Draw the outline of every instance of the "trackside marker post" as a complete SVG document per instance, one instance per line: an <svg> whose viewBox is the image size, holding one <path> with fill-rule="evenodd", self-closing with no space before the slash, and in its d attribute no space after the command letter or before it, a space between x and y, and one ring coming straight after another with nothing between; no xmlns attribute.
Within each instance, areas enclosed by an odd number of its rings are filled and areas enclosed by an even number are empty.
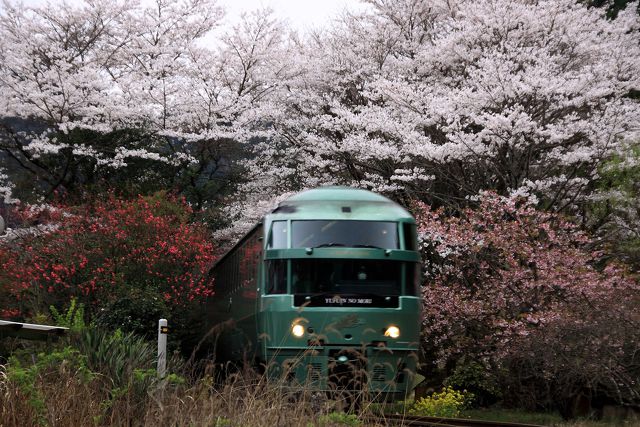
<svg viewBox="0 0 640 427"><path fill-rule="evenodd" d="M158 378L164 378L166 374L166 353L168 328L168 324L167 319L159 319L158 330L158 351L157 368Z"/></svg>

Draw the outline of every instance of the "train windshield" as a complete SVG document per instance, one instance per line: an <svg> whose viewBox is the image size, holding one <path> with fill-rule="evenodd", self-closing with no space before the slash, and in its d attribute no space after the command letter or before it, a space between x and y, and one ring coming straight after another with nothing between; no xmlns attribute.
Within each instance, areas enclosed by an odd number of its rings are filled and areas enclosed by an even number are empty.
<svg viewBox="0 0 640 427"><path fill-rule="evenodd" d="M333 220L307 220L303 221L292 221L291 248L320 247L357 247L374 248L395 249L399 248L398 240L397 223L393 222L373 221Z"/></svg>
<svg viewBox="0 0 640 427"><path fill-rule="evenodd" d="M402 262L397 261L348 259L297 259L292 261L292 282L294 294L308 294L331 293L356 294L400 295L402 288Z"/></svg>

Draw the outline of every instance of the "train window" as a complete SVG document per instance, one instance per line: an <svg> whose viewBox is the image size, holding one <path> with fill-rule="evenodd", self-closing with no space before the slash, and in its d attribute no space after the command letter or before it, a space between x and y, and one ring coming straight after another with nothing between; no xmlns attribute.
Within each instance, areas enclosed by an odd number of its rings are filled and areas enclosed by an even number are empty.
<svg viewBox="0 0 640 427"><path fill-rule="evenodd" d="M269 238L267 247L270 249L278 249L287 248L287 221L273 221L271 231Z"/></svg>
<svg viewBox="0 0 640 427"><path fill-rule="evenodd" d="M266 289L268 294L283 294L287 292L287 260L267 260L267 285Z"/></svg>
<svg viewBox="0 0 640 427"><path fill-rule="evenodd" d="M306 221L292 221L292 248L316 247L339 247L337 246L394 249L398 248L398 242L397 223L393 222L371 221L331 220L310 220Z"/></svg>
<svg viewBox="0 0 640 427"><path fill-rule="evenodd" d="M300 294L334 293L357 294L399 295L401 291L402 275L402 262L388 260L336 259L297 259L292 261L292 275L293 293Z"/></svg>
<svg viewBox="0 0 640 427"><path fill-rule="evenodd" d="M417 232L415 224L407 223L403 223L402 226L404 241L405 249L413 251L417 250Z"/></svg>
<svg viewBox="0 0 640 427"><path fill-rule="evenodd" d="M421 269L419 263L406 263L406 294L415 296L419 295L420 290L421 274Z"/></svg>

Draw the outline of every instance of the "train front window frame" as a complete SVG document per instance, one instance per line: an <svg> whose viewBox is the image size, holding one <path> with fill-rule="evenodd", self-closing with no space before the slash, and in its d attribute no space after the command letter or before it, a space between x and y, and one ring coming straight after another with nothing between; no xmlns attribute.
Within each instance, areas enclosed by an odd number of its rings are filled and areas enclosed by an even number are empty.
<svg viewBox="0 0 640 427"><path fill-rule="evenodd" d="M288 221L273 221L271 227L267 244L267 249L286 249L288 246Z"/></svg>
<svg viewBox="0 0 640 427"><path fill-rule="evenodd" d="M406 262L405 265L405 272L404 285L405 283L404 295L411 296L420 296L421 267L420 263L414 262L416 263Z"/></svg>
<svg viewBox="0 0 640 427"><path fill-rule="evenodd" d="M345 220L291 220L291 248L349 247L374 248L389 249L400 249L399 243L398 222L392 221L379 221Z"/></svg>
<svg viewBox="0 0 640 427"><path fill-rule="evenodd" d="M411 251L418 251L417 234L417 228L416 224L405 222L401 223L404 242L404 249Z"/></svg>

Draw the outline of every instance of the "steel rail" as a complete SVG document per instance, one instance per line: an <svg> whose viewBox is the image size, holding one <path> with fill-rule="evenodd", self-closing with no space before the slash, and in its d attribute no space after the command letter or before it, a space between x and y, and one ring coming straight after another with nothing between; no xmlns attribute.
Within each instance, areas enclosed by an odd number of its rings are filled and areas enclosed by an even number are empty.
<svg viewBox="0 0 640 427"><path fill-rule="evenodd" d="M383 415L376 417L367 418L367 420L384 425L397 425L423 427L487 427L491 426L498 427L546 427L541 425L531 424L527 424L507 422L453 418L431 417L404 415L395 414L393 415Z"/></svg>

